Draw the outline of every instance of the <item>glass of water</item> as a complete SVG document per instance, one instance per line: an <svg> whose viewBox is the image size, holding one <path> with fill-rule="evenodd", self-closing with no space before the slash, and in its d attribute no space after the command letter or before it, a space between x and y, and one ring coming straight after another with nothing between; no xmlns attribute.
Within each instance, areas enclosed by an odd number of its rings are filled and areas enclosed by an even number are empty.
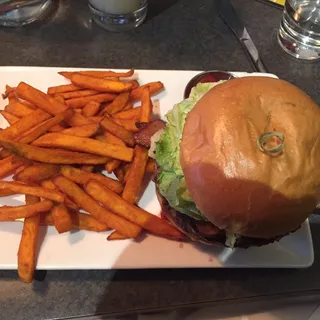
<svg viewBox="0 0 320 320"><path fill-rule="evenodd" d="M108 30L117 32L130 30L137 27L142 24L145 19L147 15L147 10L148 0L89 0L89 8L92 14L93 20L99 25L104 28Z"/></svg>
<svg viewBox="0 0 320 320"><path fill-rule="evenodd" d="M320 58L320 0L286 0L282 19L278 35L278 40L282 48L291 55L297 58L307 60L315 60Z"/></svg>
<svg viewBox="0 0 320 320"><path fill-rule="evenodd" d="M47 14L51 11L54 0L0 0L0 26L17 27L25 25L44 18Z"/></svg>

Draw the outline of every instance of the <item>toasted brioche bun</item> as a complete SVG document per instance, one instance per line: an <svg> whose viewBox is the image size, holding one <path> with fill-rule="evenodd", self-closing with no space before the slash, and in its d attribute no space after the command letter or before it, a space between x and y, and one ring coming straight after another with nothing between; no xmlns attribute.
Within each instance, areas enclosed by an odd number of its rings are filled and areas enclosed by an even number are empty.
<svg viewBox="0 0 320 320"><path fill-rule="evenodd" d="M272 238L286 234L297 229L313 211L320 199L320 110L317 104L305 93L290 83L278 79L251 76L228 81L213 88L199 101L187 116L181 144L180 159L187 186L193 200L201 212L218 228L243 236L259 238ZM284 149L278 154L270 154L259 149L257 142L258 137L266 131L275 131L284 135ZM273 140L272 146L281 144L281 140Z"/></svg>
<svg viewBox="0 0 320 320"><path fill-rule="evenodd" d="M164 197L156 190L156 193L162 209L161 214L162 218L167 220L174 226L186 235L190 239L193 241L202 243L208 245L229 247L231 243L228 243L226 234L224 230L220 230L209 221L202 221L196 220L172 208ZM285 234L277 237L265 239L266 238L258 238L242 236L237 235L234 240L232 247L236 248L237 247L241 248L258 247L275 242L281 239Z"/></svg>

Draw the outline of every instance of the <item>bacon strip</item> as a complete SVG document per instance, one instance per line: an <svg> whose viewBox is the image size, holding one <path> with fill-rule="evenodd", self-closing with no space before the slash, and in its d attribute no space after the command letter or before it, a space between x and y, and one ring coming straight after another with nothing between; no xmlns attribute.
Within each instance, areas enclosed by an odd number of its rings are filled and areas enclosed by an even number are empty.
<svg viewBox="0 0 320 320"><path fill-rule="evenodd" d="M150 148L151 142L151 137L158 131L164 128L166 124L166 122L162 120L158 119L152 121L148 123L136 123L136 125L139 129L139 131L134 134L134 139L135 143L141 145L145 147Z"/></svg>

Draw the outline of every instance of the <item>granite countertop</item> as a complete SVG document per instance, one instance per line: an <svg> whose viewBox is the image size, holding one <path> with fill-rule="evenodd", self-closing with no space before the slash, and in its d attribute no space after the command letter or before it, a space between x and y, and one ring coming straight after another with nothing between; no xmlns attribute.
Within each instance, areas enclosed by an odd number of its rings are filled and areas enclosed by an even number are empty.
<svg viewBox="0 0 320 320"><path fill-rule="evenodd" d="M84 67L140 68L159 69L221 69L235 71L252 71L251 66L245 54L232 33L217 15L215 0L149 0L150 6L148 19L142 26L131 32L120 34L109 33L90 23L85 0L72 1L60 0L58 10L48 23L31 25L21 29L0 29L0 65ZM141 309L163 308L198 303L231 301L254 297L264 297L277 294L297 293L302 296L313 290L320 290L320 220L313 216L311 226L315 249L315 264L306 270L227 269L211 270L156 270L134 271L49 271L44 281L35 281L29 286L17 280L16 271L0 271L0 319L48 319L98 313L128 312ZM281 15L281 10L250 0L238 0L233 2L239 14L244 21L270 72L297 85L308 93L320 104L319 82L320 78L319 63L302 62L291 58L280 49L276 41L276 33Z"/></svg>

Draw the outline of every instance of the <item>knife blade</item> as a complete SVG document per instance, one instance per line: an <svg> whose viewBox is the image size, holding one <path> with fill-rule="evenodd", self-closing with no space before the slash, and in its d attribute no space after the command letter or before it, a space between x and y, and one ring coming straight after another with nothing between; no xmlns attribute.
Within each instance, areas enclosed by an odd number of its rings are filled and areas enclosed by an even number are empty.
<svg viewBox="0 0 320 320"><path fill-rule="evenodd" d="M242 45L246 51L255 70L264 73L268 73L268 69L263 62L256 47L253 42L250 36L241 20L239 18L234 8L229 0L219 0L219 14L220 16L233 32Z"/></svg>

